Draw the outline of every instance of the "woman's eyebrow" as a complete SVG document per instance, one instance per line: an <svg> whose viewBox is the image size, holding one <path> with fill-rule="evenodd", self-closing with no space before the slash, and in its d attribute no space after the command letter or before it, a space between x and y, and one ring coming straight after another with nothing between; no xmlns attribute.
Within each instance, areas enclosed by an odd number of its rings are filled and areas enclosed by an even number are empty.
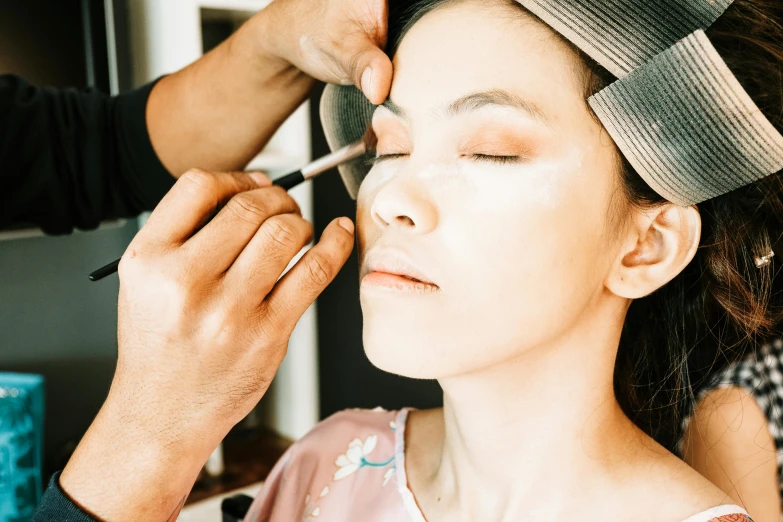
<svg viewBox="0 0 783 522"><path fill-rule="evenodd" d="M551 120L539 106L532 102L500 89L468 94L454 101L448 105L444 112L447 116L452 117L465 112L476 110L489 106L509 107L522 112L536 120L547 125L551 125ZM407 119L405 110L388 99L382 105L395 115L403 119Z"/></svg>
<svg viewBox="0 0 783 522"><path fill-rule="evenodd" d="M520 111L524 113L528 116L541 122L547 125L551 124L550 119L545 112L539 106L532 102L510 93L504 90L498 89L494 90L469 94L460 98L449 104L445 112L449 116L454 116L466 112L480 109L484 107L491 106L509 107Z"/></svg>

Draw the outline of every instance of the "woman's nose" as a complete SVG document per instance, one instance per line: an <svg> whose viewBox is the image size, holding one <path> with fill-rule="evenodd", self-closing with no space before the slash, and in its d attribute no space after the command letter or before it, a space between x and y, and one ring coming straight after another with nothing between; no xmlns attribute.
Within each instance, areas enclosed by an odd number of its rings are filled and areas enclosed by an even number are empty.
<svg viewBox="0 0 783 522"><path fill-rule="evenodd" d="M395 227L419 234L427 234L436 228L438 220L437 208L423 186L414 178L406 176L401 176L384 185L376 194L371 209L372 218L381 228Z"/></svg>

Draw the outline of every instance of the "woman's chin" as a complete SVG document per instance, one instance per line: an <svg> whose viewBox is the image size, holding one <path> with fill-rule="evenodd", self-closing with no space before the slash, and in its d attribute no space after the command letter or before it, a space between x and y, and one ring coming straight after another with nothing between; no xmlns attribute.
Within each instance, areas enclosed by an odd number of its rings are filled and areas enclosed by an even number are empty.
<svg viewBox="0 0 783 522"><path fill-rule="evenodd" d="M423 334L420 329L412 328L408 325L397 325L393 327L377 328L365 321L363 336L363 342L365 353L372 364L383 371L406 377L420 379L438 379L453 373L452 364L458 362L448 355L453 353L447 347L454 344L450 341L442 339L435 339L430 335Z"/></svg>
<svg viewBox="0 0 783 522"><path fill-rule="evenodd" d="M428 365L416 360L410 358L388 353L388 351L371 349L365 346L365 352L370 362L377 368L385 372L413 379L437 379L442 377L436 368L432 368Z"/></svg>

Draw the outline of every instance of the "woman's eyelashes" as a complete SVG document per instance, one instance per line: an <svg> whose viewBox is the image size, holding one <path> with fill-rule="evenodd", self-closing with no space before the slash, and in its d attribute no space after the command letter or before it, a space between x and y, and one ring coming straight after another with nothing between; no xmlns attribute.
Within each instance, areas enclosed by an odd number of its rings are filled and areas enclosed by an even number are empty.
<svg viewBox="0 0 783 522"><path fill-rule="evenodd" d="M379 163L393 159L396 159L409 156L409 153L393 153L389 154L378 154L374 157L368 159L367 162L369 166L372 166Z"/></svg>
<svg viewBox="0 0 783 522"><path fill-rule="evenodd" d="M528 159L524 156L512 155L504 155L475 153L468 154L460 154L460 159L465 159L478 162L488 162L498 164L520 163ZM388 154L379 154L368 160L368 164L372 166L382 162L401 158L408 157L410 153L390 153Z"/></svg>
<svg viewBox="0 0 783 522"><path fill-rule="evenodd" d="M477 154L471 154L463 155L460 157L470 159L474 161L479 161L490 162L499 164L518 163L524 162L525 158L521 156L511 155L496 155L475 153Z"/></svg>

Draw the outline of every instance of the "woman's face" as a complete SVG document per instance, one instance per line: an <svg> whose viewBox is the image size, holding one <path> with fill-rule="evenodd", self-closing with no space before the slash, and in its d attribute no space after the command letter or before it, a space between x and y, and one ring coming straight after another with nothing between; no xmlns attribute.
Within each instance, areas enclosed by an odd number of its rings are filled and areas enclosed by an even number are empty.
<svg viewBox="0 0 783 522"><path fill-rule="evenodd" d="M588 111L585 100L584 70L579 58L544 25L514 7L493 2L466 1L445 6L426 15L406 34L394 58L395 75L388 106L378 107L373 119L379 158L360 188L357 217L361 264L365 350L373 363L384 370L413 377L444 378L478 370L555 342L589 320L591 311L607 293L603 285L617 252L612 196L620 197L616 152L609 138ZM434 284L417 283L388 273L405 274Z"/></svg>

